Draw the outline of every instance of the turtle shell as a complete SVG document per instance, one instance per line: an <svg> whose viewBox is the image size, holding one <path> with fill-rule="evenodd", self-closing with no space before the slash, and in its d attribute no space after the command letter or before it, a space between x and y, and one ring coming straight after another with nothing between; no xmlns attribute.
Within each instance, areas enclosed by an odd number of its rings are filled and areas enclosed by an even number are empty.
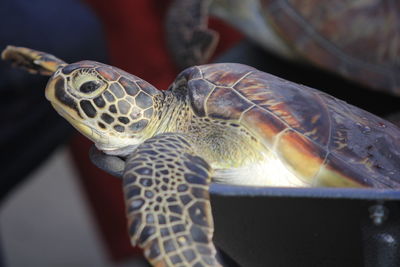
<svg viewBox="0 0 400 267"><path fill-rule="evenodd" d="M224 120L237 121L277 155L292 171L313 185L348 187L369 187L384 188L400 186L400 129L388 122L374 115L314 89L285 80L244 65L231 63L222 63L192 67L182 72L177 79L180 84L184 81L194 111L198 116Z"/></svg>
<svg viewBox="0 0 400 267"><path fill-rule="evenodd" d="M340 1L324 0L261 0L265 16L279 34L299 55L317 65L331 71L336 72L347 78L373 88L400 96L400 1L380 0L344 0Z"/></svg>

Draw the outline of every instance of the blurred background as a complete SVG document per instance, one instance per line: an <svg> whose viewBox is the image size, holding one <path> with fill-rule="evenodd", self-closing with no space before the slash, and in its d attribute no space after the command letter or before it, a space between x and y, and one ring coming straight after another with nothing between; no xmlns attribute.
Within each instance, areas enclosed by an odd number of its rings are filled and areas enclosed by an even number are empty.
<svg viewBox="0 0 400 267"><path fill-rule="evenodd" d="M12 68L6 62L0 62L0 126L0 147L2 151L0 189L0 266L146 266L140 251L130 246L126 230L124 208L120 181L95 168L88 160L88 150L91 144L53 111L44 97L44 89L47 79ZM0 6L0 50L11 44L49 52L68 62L73 62L85 59L100 61L119 67L148 81L160 89L166 89L179 71L167 49L165 26L166 13L171 1L145 0L112 0L65 0L61 1L39 0L2 0ZM331 71L321 70L318 64L307 64L286 59L267 49L244 29L232 26L229 20L210 16L209 27L219 33L219 42L209 61L218 62L239 62L248 64L290 80L323 90L344 100L383 117L392 116L396 123L400 100L396 95L386 93L384 89L373 89ZM393 48L396 64L394 73L399 73L399 44ZM399 41L400 20L395 16L392 21Z"/></svg>

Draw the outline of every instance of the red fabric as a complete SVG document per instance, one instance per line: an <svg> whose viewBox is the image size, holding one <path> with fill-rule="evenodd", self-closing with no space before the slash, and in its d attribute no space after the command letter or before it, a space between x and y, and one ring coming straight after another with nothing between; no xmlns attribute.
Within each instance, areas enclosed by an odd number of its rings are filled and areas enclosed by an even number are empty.
<svg viewBox="0 0 400 267"><path fill-rule="evenodd" d="M166 89L176 76L177 72L169 56L165 45L163 24L165 12L169 1L149 0L115 0L111 2L107 0L85 0L95 10L103 24L109 50L110 63L146 80L159 89ZM71 142L71 151L81 175L83 187L87 193L89 202L93 208L94 214L107 247L113 260L118 261L139 253L132 248L128 239L121 185L121 181L104 173L92 165L88 159L88 150L91 144L87 139L80 135ZM209 26L221 33L220 43L217 49L217 54L225 50L241 39L241 35L218 20L212 19Z"/></svg>

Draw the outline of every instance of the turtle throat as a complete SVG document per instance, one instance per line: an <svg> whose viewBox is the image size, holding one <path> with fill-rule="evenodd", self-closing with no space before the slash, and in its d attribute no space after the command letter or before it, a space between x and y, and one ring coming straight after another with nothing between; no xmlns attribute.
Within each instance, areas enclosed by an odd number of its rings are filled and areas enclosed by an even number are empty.
<svg viewBox="0 0 400 267"><path fill-rule="evenodd" d="M186 127L188 123L189 119L189 104L187 98L179 96L170 90L168 90L163 92L164 96L161 106L158 113L158 124L155 131L153 135L169 132L179 132L183 131Z"/></svg>

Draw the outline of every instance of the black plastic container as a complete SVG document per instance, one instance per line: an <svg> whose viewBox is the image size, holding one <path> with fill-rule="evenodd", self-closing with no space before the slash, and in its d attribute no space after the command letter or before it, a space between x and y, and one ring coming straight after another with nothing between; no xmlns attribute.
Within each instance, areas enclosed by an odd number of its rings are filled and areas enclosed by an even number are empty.
<svg viewBox="0 0 400 267"><path fill-rule="evenodd" d="M400 191L390 190L310 188L262 188L233 186L213 184L211 188L211 196L212 206L215 223L215 234L214 239L217 245L236 262L241 266L247 267L284 266L339 266L396 267L400 266Z"/></svg>

